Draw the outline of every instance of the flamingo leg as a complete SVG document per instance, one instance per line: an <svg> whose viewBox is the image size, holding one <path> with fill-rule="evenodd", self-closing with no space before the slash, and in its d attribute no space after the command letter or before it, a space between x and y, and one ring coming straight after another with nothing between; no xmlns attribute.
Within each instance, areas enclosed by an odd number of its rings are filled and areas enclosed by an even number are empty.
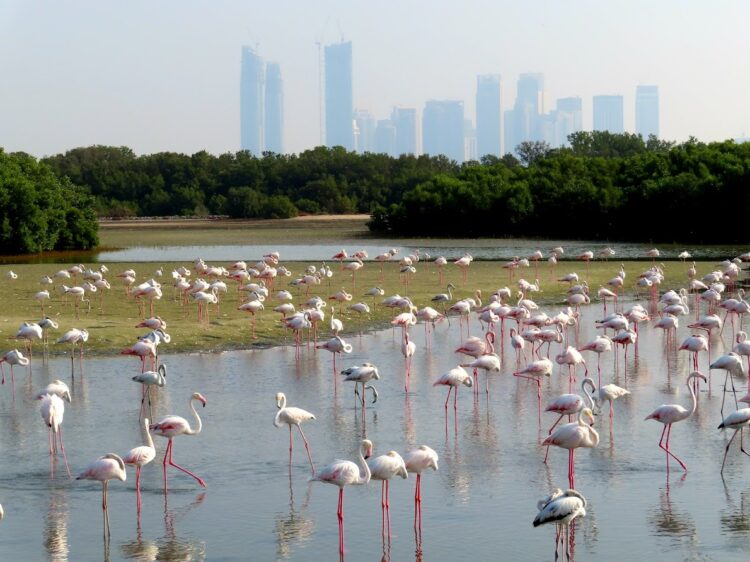
<svg viewBox="0 0 750 562"><path fill-rule="evenodd" d="M740 430L741 429L736 429L726 446L720 473L723 475L723 472L728 452L731 445L737 434Z"/></svg>
<svg viewBox="0 0 750 562"><path fill-rule="evenodd" d="M197 476L193 473L182 467L173 462L172 454L174 449L170 445L169 452L169 464L174 467L192 477L204 488L206 487L205 481Z"/></svg>
<svg viewBox="0 0 750 562"><path fill-rule="evenodd" d="M63 455L67 473L72 480L72 476L67 459L65 450L63 442L62 431L61 425L58 429L58 434L60 446Z"/></svg>
<svg viewBox="0 0 750 562"><path fill-rule="evenodd" d="M168 444L165 451L163 462L163 471L164 483L165 495L168 491L167 480L167 470L168 458L171 450L172 444L172 439L168 439Z"/></svg>
<svg viewBox="0 0 750 562"><path fill-rule="evenodd" d="M666 448L666 452L679 463L682 468L687 472L687 468L685 464L677 456L672 453L669 447L669 441L671 432L671 428L672 424L667 425Z"/></svg>
<svg viewBox="0 0 750 562"><path fill-rule="evenodd" d="M339 498L337 515L339 527L339 551L342 556L344 552L344 511L343 506L344 492L344 488L342 487L339 492Z"/></svg>
<svg viewBox="0 0 750 562"><path fill-rule="evenodd" d="M561 414L558 418L556 422L551 426L548 432L548 435L550 435L555 427L556 427L563 418L565 414ZM545 457L543 461L546 465L547 462L549 451L550 446L548 445L547 444L546 450Z"/></svg>
<svg viewBox="0 0 750 562"><path fill-rule="evenodd" d="M289 465L289 470L291 473L292 457L293 445L292 428L291 424L288 425L289 431L289 460L288 467Z"/></svg>
<svg viewBox="0 0 750 562"><path fill-rule="evenodd" d="M137 465L136 470L136 488L137 506L137 510L140 514L141 506L140 482L140 477L141 467Z"/></svg>
<svg viewBox="0 0 750 562"><path fill-rule="evenodd" d="M313 475L315 474L315 470L308 443L300 425L297 425L297 427L301 436L303 440L308 457L309 461L310 461L311 471ZM291 425L290 428L291 430Z"/></svg>

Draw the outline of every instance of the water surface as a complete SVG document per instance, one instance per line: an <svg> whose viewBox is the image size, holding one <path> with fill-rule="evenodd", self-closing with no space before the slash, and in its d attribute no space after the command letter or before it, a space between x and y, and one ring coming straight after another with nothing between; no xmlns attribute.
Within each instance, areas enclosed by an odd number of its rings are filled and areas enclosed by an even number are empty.
<svg viewBox="0 0 750 562"><path fill-rule="evenodd" d="M163 496L161 462L165 442L156 436L157 460L143 471L143 510L138 524L132 470L127 482L110 484L111 544L103 542L99 483L68 480L61 459L50 466L46 431L32 397L37 388L58 377L70 382L70 360L53 358L45 367L35 358L31 375L18 371L14 398L9 383L0 388L0 500L7 516L1 524L0 560L331 560L337 558L336 487L308 481L309 469L301 442L296 438L291 476L287 466L288 430L273 428L276 392L285 391L290 404L312 411L317 419L304 427L318 467L337 458L354 459L363 433L374 442L376 454L428 444L440 454L440 471L423 475L423 560L551 560L554 549L554 528L531 528L537 500L555 487L567 487L567 453L553 448L546 466L539 443L555 417L546 413L538 423L535 385L510 376L516 364L511 349L503 349L504 372L492 376L489 397L461 388L457 417L444 418L445 389L431 386L436 377L459 362L453 351L460 341L456 322L439 326L427 353L421 325L411 330L417 347L409 396L403 393L403 360L391 330L349 339L355 350L341 362L347 365L369 360L380 366L379 401L368 409L365 429L355 408L351 387L334 378L330 353L305 349L297 363L293 347L216 354L162 355L169 367L168 384L154 405L159 416L172 413L190 418L186 400L194 390L207 397L202 434L176 438L173 459L204 478L209 488L201 490L192 479L171 470L169 497ZM605 415L596 419L601 438L599 447L576 454L577 487L589 500L588 516L575 526L575 557L580 560L746 560L750 528L750 460L732 446L723 482L718 472L728 436L718 431L722 372L714 371L711 395L703 388L695 417L674 426L671 449L689 465L687 476L674 463L668 478L663 453L657 447L662 425L644 419L658 404L690 402L684 382L690 366L686 352L665 352L661 331L642 325L638 353L629 352L626 378L622 354L616 372L612 355L604 357L604 379L629 388L633 395L618 402L612 431ZM126 451L141 443L138 418L140 387L129 379L139 370L139 361L125 357L86 359L83 374L76 372L72 402L66 409L63 435L73 474L101 454ZM414 559L417 548L412 525L414 478L391 483L393 536L390 545L382 543L379 484L347 489L345 501L347 560ZM542 403L567 390L567 377L557 370L543 388ZM590 321L601 314L600 306L590 306L578 338L582 344L594 334ZM724 346L718 338L713 341L714 358ZM690 332L681 327L678 342Z"/></svg>

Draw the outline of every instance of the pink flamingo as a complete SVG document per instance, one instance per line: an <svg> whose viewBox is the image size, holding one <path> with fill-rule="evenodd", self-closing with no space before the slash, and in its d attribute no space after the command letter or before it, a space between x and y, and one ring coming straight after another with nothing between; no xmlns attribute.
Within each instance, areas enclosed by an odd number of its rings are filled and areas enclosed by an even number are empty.
<svg viewBox="0 0 750 562"><path fill-rule="evenodd" d="M141 373L145 372L145 362L147 357L151 359L152 370L156 370L156 345L154 342L147 340L139 340L128 348L121 351L120 354L125 355L136 356L140 358L142 365Z"/></svg>
<svg viewBox="0 0 750 562"><path fill-rule="evenodd" d="M26 366L30 365L30 359L26 357L16 348L5 353L0 359L0 371L2 374L2 380L0 384L4 384L5 380L3 365L3 363L8 363L10 366L13 391L15 387L15 383L13 367L17 365Z"/></svg>
<svg viewBox="0 0 750 562"><path fill-rule="evenodd" d="M725 400L727 387L727 381L730 381L735 400L735 406L738 407L736 392L734 384L733 375L744 376L744 371L741 358L736 352L730 352L717 358L714 362L710 364L709 369L722 369L726 371L726 373L722 395L721 412L723 416L723 408Z"/></svg>
<svg viewBox="0 0 750 562"><path fill-rule="evenodd" d="M351 344L347 343L339 336L334 336L334 337L320 344L316 345L316 349L325 349L333 354L333 373L336 374L336 354L343 353L349 354L352 350Z"/></svg>
<svg viewBox="0 0 750 562"><path fill-rule="evenodd" d="M49 429L49 439L50 455L54 455L57 449L57 442L59 439L60 448L63 455L68 475L72 477L70 471L64 447L62 433L62 426L65 408L63 399L56 394L46 394L41 397L40 414L45 424Z"/></svg>
<svg viewBox="0 0 750 562"><path fill-rule="evenodd" d="M264 308L263 302L259 300L252 300L238 306L238 310L241 310L248 313L252 315L252 339L257 339L256 334L256 316L258 312L263 310Z"/></svg>
<svg viewBox="0 0 750 562"><path fill-rule="evenodd" d="M555 560L558 560L558 550L560 541L565 542L565 555L569 562L571 558L570 547L570 524L578 517L586 517L585 508L587 504L585 497L575 490L570 489L563 492L558 488L547 498L540 500L537 504L538 513L533 522L534 527L547 523L554 522L556 526L556 541Z"/></svg>
<svg viewBox="0 0 750 562"><path fill-rule="evenodd" d="M568 365L569 377L569 391L572 390L572 387L576 372L577 365L583 364L586 371L586 377L588 374L588 370L584 359L580 352L575 347L569 346L554 358L556 362L561 365Z"/></svg>
<svg viewBox="0 0 750 562"><path fill-rule="evenodd" d="M580 447L587 448L593 448L597 446L599 442L599 434L590 424L594 424L594 419L592 410L588 408L583 408L580 412L577 421L561 426L545 439L542 445L552 445L569 450L568 473L570 488L575 488L575 470L574 459L575 449Z"/></svg>
<svg viewBox="0 0 750 562"><path fill-rule="evenodd" d="M405 359L405 392L409 393L409 387L412 358L416 350L416 344L412 341L410 341L408 332L405 331L403 340L401 346L401 352Z"/></svg>
<svg viewBox="0 0 750 562"><path fill-rule="evenodd" d="M735 429L734 433L725 447L725 452L721 469L722 476L729 448L731 444L739 431L740 435L740 450L745 454L750 456L750 453L744 450L742 438L742 430L750 425L750 408L742 408L732 413L724 419L717 429Z"/></svg>
<svg viewBox="0 0 750 562"><path fill-rule="evenodd" d="M548 435L550 435L565 415L570 416L578 414L583 408L585 404L584 398L577 394L563 394L554 400L545 408L545 412L552 412L559 414L558 418L548 431ZM590 396L584 392L585 396L590 402L590 406L592 410L594 406ZM549 445L547 445L544 462L547 462L549 451Z"/></svg>
<svg viewBox="0 0 750 562"><path fill-rule="evenodd" d="M310 481L317 481L332 484L339 487L339 494L337 514L339 529L339 552L342 556L344 552L344 488L348 485L365 485L371 480L371 472L366 460L372 455L373 443L365 438L361 443L359 453L360 466L351 461L343 460L338 460L322 468L317 474L310 478Z"/></svg>
<svg viewBox="0 0 750 562"><path fill-rule="evenodd" d="M698 353L701 351L708 351L709 347L707 338L702 335L691 335L685 339L678 349L681 350L687 350L693 354L693 369L697 371L699 367Z"/></svg>
<svg viewBox="0 0 750 562"><path fill-rule="evenodd" d="M447 413L448 403L451 391L455 390L454 395L454 412L457 412L457 394L459 386L462 385L469 387L473 387L473 379L461 366L457 366L439 377L433 384L433 386L437 386L441 385L448 386L449 390L447 396L444 407L446 414L446 424L447 422Z"/></svg>
<svg viewBox="0 0 750 562"><path fill-rule="evenodd" d="M613 420L613 403L616 399L632 394L627 390L622 388L614 384L607 384L597 389L592 379L586 377L582 383L582 389L589 397L592 402L596 404L597 413L601 413L603 402L609 401L609 412L610 424ZM586 388L589 385L592 394L588 394Z"/></svg>
<svg viewBox="0 0 750 562"><path fill-rule="evenodd" d="M310 464L312 474L314 475L315 471L308 443L301 428L301 423L316 419L314 415L307 411L300 408L286 406L286 396L280 392L276 394L276 400L278 411L273 421L274 426L278 428L282 424L287 424L289 429L289 469L291 473L292 452L293 448L292 429L293 425L297 427L303 440Z"/></svg>
<svg viewBox="0 0 750 562"><path fill-rule="evenodd" d="M391 451L386 454L379 456L367 461L371 474L371 479L377 480L381 480L381 493L382 527L383 533L385 536L385 529L387 524L387 534L389 542L391 537L390 512L390 503L389 482L392 477L399 476L406 480L408 474L404 460L396 451Z"/></svg>
<svg viewBox="0 0 750 562"><path fill-rule="evenodd" d="M108 513L108 486L109 480L116 479L126 482L126 474L124 460L116 454L110 453L99 458L88 465L83 472L78 475L76 480L88 479L102 481L102 505L104 520L104 527L105 537L110 536L110 529Z"/></svg>
<svg viewBox="0 0 750 562"><path fill-rule="evenodd" d="M612 339L605 335L599 336L598 334L594 339L583 346L578 348L578 352L587 351L594 351L597 355L597 369L599 381L599 385L601 385L601 354L612 350Z"/></svg>
<svg viewBox="0 0 750 562"><path fill-rule="evenodd" d="M415 507L414 528L420 538L421 536L422 518L421 473L426 470L431 469L437 472L438 468L438 455L431 447L422 444L420 447L407 453L404 459L407 472L416 473L415 496L414 495Z"/></svg>
<svg viewBox="0 0 750 562"><path fill-rule="evenodd" d="M552 361L545 358L539 360L533 361L527 365L527 367L519 371L513 373L514 376L534 381L537 386L537 391L539 418L541 421L541 378L545 376L550 376L553 369Z"/></svg>
<svg viewBox="0 0 750 562"><path fill-rule="evenodd" d="M121 458L125 464L136 466L136 485L137 511L140 512L141 507L140 478L141 468L145 465L153 461L156 455L156 451L152 437L149 431L149 419L144 417L144 424L146 439L146 445L139 446L132 449Z"/></svg>
<svg viewBox="0 0 750 562"><path fill-rule="evenodd" d="M632 328L628 328L617 333L612 339L613 343L623 346L625 350L624 355L624 371L626 377L627 375L627 366L628 346L633 345L637 342L638 336Z"/></svg>
<svg viewBox="0 0 750 562"><path fill-rule="evenodd" d="M687 472L687 467L679 458L670 451L669 442L672 424L687 419L693 415L697 407L697 401L694 386L690 383L695 379L701 379L707 383L706 377L698 371L695 371L688 376L686 383L692 399L692 406L689 411L681 405L675 404L661 405L644 419L646 420L653 419L665 425L660 439L659 446L666 454L667 473L669 473L669 458L670 456L678 462L685 472ZM663 443L666 432L666 444Z"/></svg>
<svg viewBox="0 0 750 562"><path fill-rule="evenodd" d="M191 472L173 462L172 452L173 444L173 438L180 435L196 435L200 433L202 429L202 422L192 402L198 400L204 408L206 404L206 398L201 394L196 392L191 395L189 402L189 406L196 421L196 428L192 429L187 420L179 416L172 415L164 417L157 423L151 425L149 429L158 435L168 439L168 444L165 453L163 463L163 468L165 491L165 495L168 491L167 482L167 464L172 466L194 478L202 487L206 487L205 482L200 478Z"/></svg>

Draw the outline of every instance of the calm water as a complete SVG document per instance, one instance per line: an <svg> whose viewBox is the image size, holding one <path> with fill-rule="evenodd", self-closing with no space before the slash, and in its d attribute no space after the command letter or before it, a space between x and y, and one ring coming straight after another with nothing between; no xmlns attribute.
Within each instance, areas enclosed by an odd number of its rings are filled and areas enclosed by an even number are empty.
<svg viewBox="0 0 750 562"><path fill-rule="evenodd" d="M188 417L187 399L194 390L207 396L201 435L175 439L174 460L201 475L209 486L204 492L189 478L171 471L169 499L163 495L160 462L165 442L157 437L157 460L143 472L143 511L138 529L133 470L125 483L110 483L111 544L103 542L99 483L68 480L61 459L51 477L46 432L31 395L55 377L70 381L70 362L53 358L46 367L35 359L31 375L17 373L15 400L8 384L0 388L0 499L7 517L0 524L0 560L331 560L337 558L336 487L307 481L310 472L301 442L297 440L291 477L287 469L287 430L273 428L276 391L286 392L289 403L312 411L318 418L304 427L318 467L336 458L354 459L363 431L349 386L340 380L335 388L329 352L305 350L298 364L292 347L265 350L205 355L162 355L169 368L168 383L155 406L159 416L170 412ZM535 384L509 376L516 362L507 348L503 373L491 377L490 397L461 388L457 421L450 410L447 434L443 406L446 389L431 387L432 380L459 361L453 352L460 339L455 323L437 327L431 353L426 353L421 325L412 330L418 349L412 372L412 394L403 394L403 360L390 330L350 339L355 351L341 362L348 365L371 359L381 367L380 400L368 410L366 432L379 455L393 449L404 452L424 442L440 454L440 471L423 477L423 560L551 560L554 549L553 527L532 528L536 501L555 487L567 487L567 451L552 448L548 466L538 443L555 417L546 413L538 426ZM713 393L702 392L695 417L674 426L671 448L691 469L685 477L675 464L668 480L663 454L657 447L662 425L642 419L661 403L689 403L684 381L690 365L686 352L664 354L661 333L643 325L638 354L630 353L625 380L622 357L616 374L612 355L604 357L605 379L628 387L633 395L617 402L613 432L605 415L598 418L601 446L576 454L576 486L589 500L588 516L575 529L575 557L580 560L746 560L750 528L750 460L732 447L723 483L718 473L727 436L718 431L721 372L713 372ZM72 473L106 452L123 453L141 442L138 418L140 387L129 379L140 367L132 357L86 359L83 374L77 373L63 428ZM379 485L348 488L345 499L347 560L379 560L385 555L380 526ZM391 484L393 538L387 555L393 560L415 559L416 544L412 526L414 477ZM567 377L557 371L543 387L543 403L567 390ZM589 307L579 337L582 344L593 335L590 321L601 314L600 306ZM723 344L713 340L714 358ZM689 332L681 328L678 342Z"/></svg>
<svg viewBox="0 0 750 562"><path fill-rule="evenodd" d="M425 240L384 239L377 242L352 239L335 244L291 245L243 245L140 247L98 253L96 259L103 262L163 261L192 261L198 256L208 261L236 261L240 255L242 259L255 260L268 252L279 251L284 260L306 261L313 260L328 260L343 247L351 253L361 249L366 250L371 258L393 247L399 249L404 256L418 249L429 254L434 258L440 255L457 258L467 252L472 254L476 259L495 260L509 260L516 256L525 257L540 249L546 256L551 247L562 246L566 251L564 259L572 259L584 251L593 250L595 255L609 244L617 253L614 259L645 259L646 252L653 248L654 244L611 243L559 240L497 239ZM715 260L732 258L749 250L743 246L708 246L692 247L669 245L658 245L665 259L676 260L679 253L687 249L698 260Z"/></svg>

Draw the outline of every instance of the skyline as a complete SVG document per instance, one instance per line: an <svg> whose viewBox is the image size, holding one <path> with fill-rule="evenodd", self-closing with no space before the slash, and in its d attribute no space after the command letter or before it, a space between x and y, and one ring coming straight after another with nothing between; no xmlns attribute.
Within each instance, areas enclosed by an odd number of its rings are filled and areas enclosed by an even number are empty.
<svg viewBox="0 0 750 562"><path fill-rule="evenodd" d="M592 129L592 96L609 93L623 95L625 130L635 132L635 86L654 83L660 87L660 138L684 142L691 134L704 141L749 136L750 108L745 99L750 86L749 73L737 71L734 61L747 45L742 23L750 18L750 4L729 1L717 8L695 1L652 4L644 1L601 4L583 0L562 6L548 0L531 9L507 1L494 4L436 2L428 15L417 1L403 2L396 17L359 1L346 3L328 0L310 6L303 3L218 2L222 9L196 2L165 1L156 5L140 0L119 7L86 1L70 6L0 1L0 29L4 46L0 59L11 79L0 92L0 146L41 156L91 144L126 145L141 153L164 151L220 153L239 150L239 75L241 46L257 44L260 57L279 63L284 83L284 146L293 153L319 144L318 49L315 43L328 44L344 39L353 42L353 107L368 110L377 120L388 118L394 106L422 109L429 99L463 101L465 115L474 119L477 75L501 74L502 110L513 108L518 76L536 71L545 75L545 110L553 109L557 98L582 97L583 130Z"/></svg>

